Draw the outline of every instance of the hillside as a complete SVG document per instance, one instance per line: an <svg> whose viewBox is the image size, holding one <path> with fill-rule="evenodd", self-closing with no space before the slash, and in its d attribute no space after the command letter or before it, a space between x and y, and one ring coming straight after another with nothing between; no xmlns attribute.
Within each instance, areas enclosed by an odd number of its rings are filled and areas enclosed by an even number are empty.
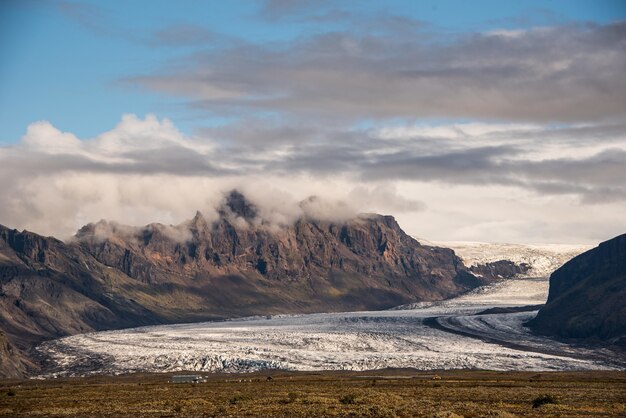
<svg viewBox="0 0 626 418"><path fill-rule="evenodd" d="M626 341L626 233L603 243L569 261L551 275L548 301L535 318L528 323L531 328L540 333L569 338L602 339L617 342L623 345Z"/></svg>
<svg viewBox="0 0 626 418"><path fill-rule="evenodd" d="M278 227L265 223L257 214L256 208L237 192L232 192L226 201L216 222L208 222L199 211L193 219L176 226L153 224L142 227L130 227L104 221L82 227L72 242L65 243L54 238L0 227L0 315L2 329L22 358L32 344L51 338L90 331L152 324L187 322L259 314L296 313L383 309L406 303L449 298L481 285L488 279L474 277L451 249L422 245L404 233L392 216L364 215L347 221L333 222L302 218L289 226Z"/></svg>

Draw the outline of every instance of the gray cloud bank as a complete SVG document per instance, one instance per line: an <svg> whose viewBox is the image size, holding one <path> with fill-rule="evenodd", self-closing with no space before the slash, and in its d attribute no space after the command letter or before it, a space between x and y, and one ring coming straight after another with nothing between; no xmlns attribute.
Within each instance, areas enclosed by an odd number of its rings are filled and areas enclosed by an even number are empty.
<svg viewBox="0 0 626 418"><path fill-rule="evenodd" d="M405 26L384 26L367 33L357 28L308 36L290 42L261 45L240 42L229 48L196 53L188 58L184 65L152 74L134 76L124 80L153 90L187 98L190 106L218 115L262 114L268 112L289 117L343 120L440 117L493 119L544 122L570 122L610 120L624 120L626 112L626 21L607 24L576 24L516 31L499 31L449 36L437 41L427 33L418 30L420 22L410 22L417 30L407 33Z"/></svg>
<svg viewBox="0 0 626 418"><path fill-rule="evenodd" d="M150 115L144 119L127 114L116 128L84 141L45 122L33 123L18 145L0 148L0 186L5 202L0 208L0 223L64 237L70 236L80 225L103 218L136 225L157 221L176 224L191 217L197 208L211 219L227 191L237 187L260 207L263 219L277 226L288 224L303 214L299 202L312 194L321 197L314 209L324 219L340 219L362 212L391 213L405 219L404 225L414 234L433 239L493 239L508 240L534 241L533 235L550 229L550 236L539 239L551 241L589 241L599 235L622 232L626 224L615 217L626 208L626 124L608 124L555 126L534 124L465 123L440 125L394 124L364 129L276 124L261 121L207 129L191 137L181 134L171 122ZM581 220L580 233L571 231L575 219L564 217L563 210L581 216L596 213L602 216ZM510 224L505 223L528 215L527 210L534 210L533 219ZM505 209L501 215L484 206L506 208L514 202L518 209ZM543 225L533 230L524 221ZM556 223L546 228L540 221Z"/></svg>

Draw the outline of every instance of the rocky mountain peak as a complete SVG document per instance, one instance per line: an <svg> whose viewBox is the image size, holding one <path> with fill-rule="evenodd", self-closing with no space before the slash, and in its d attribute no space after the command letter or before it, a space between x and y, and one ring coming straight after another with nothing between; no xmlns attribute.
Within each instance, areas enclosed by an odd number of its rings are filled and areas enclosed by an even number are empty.
<svg viewBox="0 0 626 418"><path fill-rule="evenodd" d="M243 218L247 220L252 220L258 216L258 208L252 203L240 192L234 188L226 197L225 203L220 211L220 215L224 216L230 214Z"/></svg>
<svg viewBox="0 0 626 418"><path fill-rule="evenodd" d="M152 224L129 233L120 225L114 224L115 228L99 233L98 228L84 228L77 235L81 248L106 266L116 268L140 282L163 284L177 278L182 281L194 278L233 275L252 279L306 284L314 277L324 280L360 280L369 279L372 286L384 288L389 300L375 302L385 306L417 299L438 299L464 291L479 284L450 249L423 246L404 232L393 217L373 214L348 217L348 212L338 214L336 221L322 220L304 215L292 225L284 225L280 230L265 227L252 221L258 219L258 208L236 189L228 194L219 213L221 219L211 223L198 211L191 220L176 226ZM318 212L336 214L332 210L338 207L332 206L317 206ZM329 289L336 285L326 282L319 285L321 289ZM246 227L238 228L239 221L250 223ZM94 238L79 236L91 233L95 234Z"/></svg>
<svg viewBox="0 0 626 418"><path fill-rule="evenodd" d="M202 213L198 210L194 216L189 223L189 225L191 229L200 230L206 229L208 226L206 219Z"/></svg>
<svg viewBox="0 0 626 418"><path fill-rule="evenodd" d="M467 291L483 283L469 272L451 249L423 246L403 232L393 218L377 215L326 221L302 217L291 225L273 229L253 221L258 215L257 208L240 193L234 190L227 196L219 221L211 222L198 211L192 220L176 225L150 224L140 227L103 221L89 224L79 230L74 240L67 243L33 234L0 227L0 296L0 326L10 338L27 339L31 341L100 329L161 323L187 322L239 316L291 313L383 309L424 300L441 300ZM247 227L237 228L238 221L250 223Z"/></svg>

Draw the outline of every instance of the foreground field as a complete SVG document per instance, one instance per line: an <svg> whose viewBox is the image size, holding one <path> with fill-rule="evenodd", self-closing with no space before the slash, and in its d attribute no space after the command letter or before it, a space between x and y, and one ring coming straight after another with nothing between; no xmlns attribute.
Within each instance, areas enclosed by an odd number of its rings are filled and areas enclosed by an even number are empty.
<svg viewBox="0 0 626 418"><path fill-rule="evenodd" d="M303 373L206 374L207 382L198 384L170 384L171 374L139 374L115 377L70 378L49 380L5 381L0 383L0 416L191 416L296 416L447 417L576 416L626 416L626 372L490 372L474 371L420 372L413 370L384 370L386 371ZM533 408L533 401L540 403L540 399L549 402Z"/></svg>

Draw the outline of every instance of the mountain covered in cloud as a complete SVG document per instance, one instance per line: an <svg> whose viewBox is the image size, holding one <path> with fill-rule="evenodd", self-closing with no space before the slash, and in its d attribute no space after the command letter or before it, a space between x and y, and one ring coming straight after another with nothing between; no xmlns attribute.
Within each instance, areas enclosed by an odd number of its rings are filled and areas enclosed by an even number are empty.
<svg viewBox="0 0 626 418"><path fill-rule="evenodd" d="M225 199L216 220L209 221L199 211L193 219L175 226L156 224L134 227L103 221L86 225L68 243L24 231L0 227L0 315L3 331L8 337L6 352L19 352L44 339L97 330L163 323L189 322L249 315L383 309L411 302L444 299L455 296L490 281L473 275L451 249L423 245L406 234L392 216L364 215L341 221L318 220L310 210L291 225L280 227L263 219L258 208L238 192L231 192ZM24 373L29 367L28 359L17 356L12 374ZM316 204L315 198L302 202L303 206Z"/></svg>
<svg viewBox="0 0 626 418"><path fill-rule="evenodd" d="M624 186L624 166L626 159L623 122L606 126L544 127L535 124L503 123L453 123L445 125L411 122L354 130L317 122L313 128L305 126L280 127L257 122L237 128L230 126L191 135L180 132L172 121L147 114L145 118L125 114L117 126L92 138L82 137L43 121L31 124L19 143L0 148L0 188L6 204L0 206L0 218L4 224L66 239L85 223L100 219L114 219L124 224L141 225L149 219L166 224L177 224L188 218L190 210L199 209L211 222L218 217L220 199L225 192L235 188L245 193L265 218L279 224L288 224L304 214L298 203L312 195L321 196L322 202L340 201L346 204L326 209L334 219L354 217L358 212L393 213L408 233L441 240L596 243L623 228ZM559 151L561 147L572 148L571 157Z"/></svg>
<svg viewBox="0 0 626 418"><path fill-rule="evenodd" d="M75 245L104 265L118 269L128 276L143 283L158 286L164 283L192 284L221 277L214 285L222 290L218 298L222 303L232 285L235 298L239 288L251 292L268 293L255 285L264 282L269 287L285 287L281 304L270 295L265 299L235 304L237 312L244 311L251 313L274 306L280 310L293 302L306 312L321 303L331 310L352 309L374 309L392 306L403 300L415 298L427 300L447 298L477 285L481 282L471 275L453 251L445 248L423 246L403 232L393 217L377 215L363 215L341 222L330 222L304 217L285 227L278 227L258 217L258 208L236 190L228 195L216 221L210 222L199 212L189 221L176 226L153 224L140 228L127 227L103 221L85 226L77 233ZM241 276L251 279L242 282ZM312 299L320 299L310 305ZM307 205L314 199L302 203Z"/></svg>

